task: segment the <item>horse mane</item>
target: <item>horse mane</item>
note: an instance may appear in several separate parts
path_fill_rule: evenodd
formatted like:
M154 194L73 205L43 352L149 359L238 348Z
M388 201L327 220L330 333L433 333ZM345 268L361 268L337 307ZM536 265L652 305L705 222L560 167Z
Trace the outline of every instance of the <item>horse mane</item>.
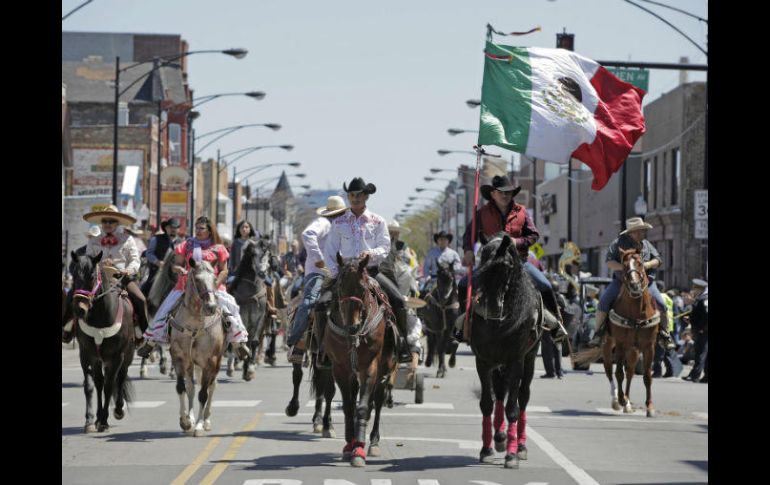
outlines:
M484 298L490 298L499 293L498 289L508 287L504 297L505 306L510 309L508 320L512 322L514 330L520 327L524 321L531 317L529 310L537 307L538 303L537 299L538 293L525 269L513 244L509 245L504 256L496 257L496 252L502 243L504 237L509 237L506 233L500 232L483 247L482 251L481 264L478 276L479 286Z

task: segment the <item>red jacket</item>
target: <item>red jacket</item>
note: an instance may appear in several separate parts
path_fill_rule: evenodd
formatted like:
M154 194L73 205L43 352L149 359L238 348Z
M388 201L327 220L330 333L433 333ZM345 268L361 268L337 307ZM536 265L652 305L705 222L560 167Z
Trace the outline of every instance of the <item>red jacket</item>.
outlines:
M482 208L478 210L476 215L477 233L476 240L479 240L478 234L482 234L489 239L500 231L504 231L515 239L516 248L520 256L526 260L528 253L528 248L539 239L539 233L536 228L526 209L523 205L512 202L512 207L504 217L493 201L489 201ZM472 220L466 227L463 242L463 250L473 250L471 245Z

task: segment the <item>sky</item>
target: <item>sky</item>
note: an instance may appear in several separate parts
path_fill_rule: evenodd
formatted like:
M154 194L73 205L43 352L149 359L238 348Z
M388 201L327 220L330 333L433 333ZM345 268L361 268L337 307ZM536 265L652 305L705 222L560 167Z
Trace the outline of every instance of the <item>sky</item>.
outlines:
M297 1L277 0L95 0L62 22L63 31L180 34L193 50L241 47L250 51L241 61L219 54L191 55L188 59L188 79L196 97L220 93L259 90L268 94L261 102L243 97L226 97L204 104L194 127L198 134L238 124L275 122L284 125L277 133L263 128L247 128L226 137L199 155L206 158L256 145L294 144L294 151L263 149L234 163L241 170L264 163L301 161L301 168L287 171L306 173L306 179L290 178L294 185L309 184L315 189L339 188L357 175L378 186L367 207L391 220L420 186L441 190L447 182L424 182L431 167L455 169L460 163L475 164L473 155L437 155L436 149L472 150L476 134L447 135L447 128L478 130L479 110L467 108L466 99L480 99L487 22L501 32L524 31L541 25L542 31L524 37L494 37L496 43L525 46L555 47L556 32L575 33L575 51L595 60L677 63L683 55L693 64L706 64L706 56L677 32L653 16L621 0L487 0L480 2L453 0L394 0L374 3L357 0ZM707 25L674 11L638 1L678 27L705 49ZM679 85L679 71L652 70L645 105ZM666 0L668 4L708 19L707 0ZM264 170L248 180L255 181L280 175L280 167ZM62 0L63 15L81 4L82 0ZM689 81L705 81L705 73L689 72Z

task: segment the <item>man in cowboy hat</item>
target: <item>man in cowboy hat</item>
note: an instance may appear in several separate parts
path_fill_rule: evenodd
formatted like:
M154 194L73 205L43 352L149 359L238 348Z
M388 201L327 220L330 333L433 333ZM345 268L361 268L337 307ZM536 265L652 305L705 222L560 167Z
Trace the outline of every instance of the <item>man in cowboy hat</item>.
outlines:
M449 233L442 229L441 231L433 235L433 239L436 245L429 250L423 265L423 285L421 289L421 294L427 293L431 284L437 273L439 263L443 263L447 265L454 265L455 272L457 276L461 276L465 273L460 256L455 250L449 247L453 239L453 234Z
M142 286L142 291L145 295L149 294L151 288L158 270L162 268L164 259L170 249L172 252L176 243L182 242L177 236L177 232L180 226L180 222L175 218L171 218L160 223L162 232L156 234L150 239L146 254L147 260L150 266L148 278Z
M86 243L94 238L99 238L102 234L99 226L95 225L91 225L85 233L86 239ZM82 256L86 254L87 244L75 249L75 255Z
M568 335L563 327L557 300L550 283L543 273L527 260L530 246L539 240L539 233L527 211L525 206L515 202L514 198L521 190L521 186L514 186L506 177L494 176L491 185L481 185L480 190L487 203L476 212L477 241L479 233L490 239L499 232L503 231L513 238L513 244L523 263L524 268L531 278L537 290L541 293L544 307L558 320L545 319L551 327L553 341L559 341ZM471 243L472 231L472 220L466 227L463 244L465 266L472 266L475 262L475 254ZM467 274L458 284L461 307L464 311L466 303ZM458 319L458 324L462 324L462 319Z
M694 342L694 359L695 363L689 374L683 377L684 380L688 380L695 382L708 383L708 284L705 280L696 278L692 280L692 288L690 298L695 299L692 303L692 311L689 316ZM705 373L701 379L701 372Z
M387 226L391 244L389 253L385 260L380 263L379 268L379 272L392 281L398 288L399 284L396 268L396 263L400 260L404 262L408 266L408 257L404 256L407 248L406 243L400 239L400 235L409 233L410 229L405 227L401 227L397 220L393 220Z
M307 252L307 258L305 262L305 274L303 280L303 300L297 308L295 316L287 338L287 344L291 349L288 356L289 362L302 364L305 350L302 338L307 328L310 312L320 297L325 276L328 271L324 259L324 249L331 226L331 221L343 214L347 209L344 200L339 196L329 196L325 207L320 207L315 212L320 216L312 221L303 231L301 235L304 246ZM319 336L323 323L319 323L316 328Z
M626 220L626 228L610 245L606 254L605 260L609 269L613 271L613 279L601 296L596 315L596 332L593 339L588 343L588 347L595 347L600 345L606 329L605 321L611 308L619 294L622 284L624 267L621 261L621 249L626 250L640 248L643 263L649 282L648 290L656 302L660 312L659 335L666 343L666 348L673 348L673 343L668 332L668 318L665 303L655 282L656 269L663 263L656 248L646 238L646 231L654 227L637 216Z
M102 237L90 238L86 246L86 255L93 257L102 254L101 263L106 266L114 267L119 271L113 275L120 279L134 308L134 313L141 329L136 329L139 340L146 329L148 321L145 297L136 283L133 279L140 266L139 252L132 237L123 231L118 231L119 224L130 225L135 223L136 219L129 215L119 212L116 206L111 205L102 210L84 214L83 219L92 224L101 224ZM68 311L65 316L62 340L67 343L72 339L71 324L69 320L71 316L71 311L68 304Z
M388 296L389 302L396 316L399 338L399 362L408 362L412 360L405 338L407 334L407 318L405 304L405 298L388 278L379 273L379 265L388 255L391 244L385 219L366 208L366 203L370 195L376 193L376 185L364 182L361 177L355 177L348 186L343 183L343 190L347 193L350 209L332 222L324 253L324 259L332 277L336 278L339 270L336 259L338 251L343 258L364 257L367 253L370 257L367 269L368 275L376 280Z

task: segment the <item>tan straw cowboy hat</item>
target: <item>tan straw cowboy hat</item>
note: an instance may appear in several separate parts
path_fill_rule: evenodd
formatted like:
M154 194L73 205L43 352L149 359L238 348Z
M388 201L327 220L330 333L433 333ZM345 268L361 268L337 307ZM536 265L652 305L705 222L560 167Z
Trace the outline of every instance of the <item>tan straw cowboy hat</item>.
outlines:
M648 230L653 228L653 226L646 222L644 222L642 218L638 217L635 217L627 219L626 224L626 229L619 234L623 235L636 230Z
M135 218L127 214L121 213L115 205L110 205L102 210L87 213L83 217L84 220L92 224L100 224L102 219L106 218L118 220L120 224L127 225L131 225L137 222Z
M397 220L393 220L387 227L388 231L396 232L405 235L410 233L411 231L410 229L406 227L402 227Z
M330 216L339 214L347 210L344 200L339 196L331 196L327 198L327 203L326 207L321 207L316 210L316 214L323 216Z

